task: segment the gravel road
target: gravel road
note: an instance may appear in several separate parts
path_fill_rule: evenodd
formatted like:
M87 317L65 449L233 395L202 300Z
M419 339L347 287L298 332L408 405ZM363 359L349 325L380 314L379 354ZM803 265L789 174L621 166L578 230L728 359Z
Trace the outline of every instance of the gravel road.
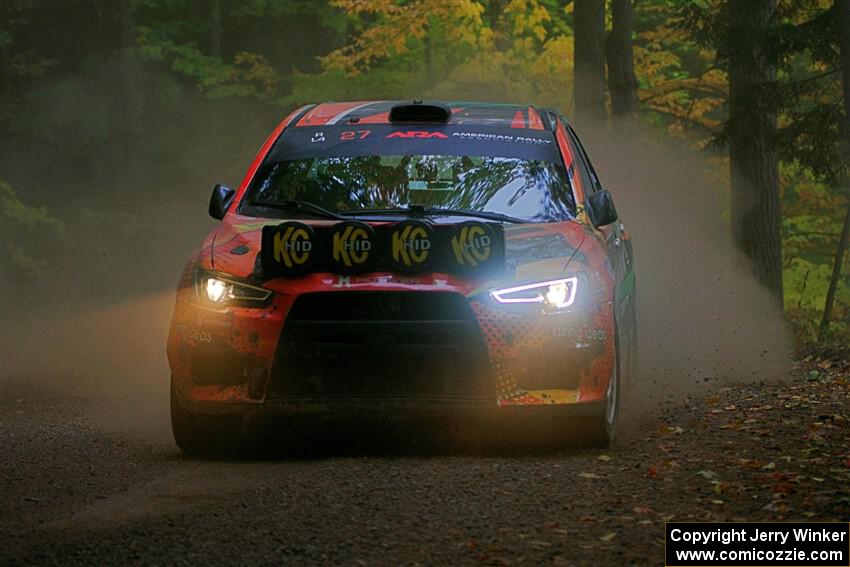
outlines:
M366 444L333 443L309 454L291 457L274 452L253 460L229 461L182 456L169 437L164 399L49 396L6 387L0 406L0 564L365 564L453 564L656 565L663 561L663 527L667 520L850 520L850 428L848 424L848 368L814 363L797 368L793 380L718 388L697 399L671 402L629 424L627 436L610 451L548 448L527 451L451 441L436 434L425 445L414 445L394 427L370 432Z

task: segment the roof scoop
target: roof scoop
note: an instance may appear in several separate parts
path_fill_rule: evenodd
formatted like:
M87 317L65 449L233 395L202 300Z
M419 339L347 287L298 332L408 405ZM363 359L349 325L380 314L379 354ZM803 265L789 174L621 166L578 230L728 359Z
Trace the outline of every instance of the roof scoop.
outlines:
M444 124L450 121L452 112L449 106L440 103L424 102L421 100L415 100L410 103L400 103L391 107L389 114L389 121L392 123L427 123Z

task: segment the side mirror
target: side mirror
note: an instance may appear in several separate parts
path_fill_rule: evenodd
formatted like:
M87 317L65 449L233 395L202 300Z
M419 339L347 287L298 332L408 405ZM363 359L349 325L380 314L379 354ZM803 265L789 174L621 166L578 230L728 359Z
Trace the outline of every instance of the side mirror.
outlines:
M235 194L235 190L222 184L217 184L213 189L209 204L209 214L213 219L222 220Z
M596 228L612 224L619 218L611 195L607 190L600 190L588 196L587 203L591 220Z

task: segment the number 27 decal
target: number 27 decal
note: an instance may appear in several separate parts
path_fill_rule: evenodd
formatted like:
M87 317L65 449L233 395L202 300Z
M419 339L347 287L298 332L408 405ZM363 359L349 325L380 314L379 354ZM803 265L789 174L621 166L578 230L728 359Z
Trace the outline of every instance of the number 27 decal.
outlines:
M345 141L357 139L361 140L366 138L371 132L371 130L359 130L355 131L344 131L341 133L340 140Z

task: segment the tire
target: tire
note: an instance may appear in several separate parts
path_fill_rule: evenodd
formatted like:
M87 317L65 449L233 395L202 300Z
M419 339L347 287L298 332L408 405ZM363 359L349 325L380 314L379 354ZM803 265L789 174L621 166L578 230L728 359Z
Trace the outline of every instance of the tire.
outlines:
M238 415L224 415L204 414L185 409L180 405L172 380L170 399L172 432L176 443L183 452L196 455L211 455L234 456L239 455L243 446L241 442L242 416Z
M604 410L598 414L590 417L585 421L584 438L588 446L600 448L607 448L614 442L621 411L621 407L623 384L621 368L621 355L619 335L619 329L615 324L615 361L614 368L606 397L606 402Z
M636 314L636 307L635 296L633 292L630 300L630 304L628 308L627 321L624 326L627 333L627 341L621 341L620 344L625 344L625 361L621 367L621 378L620 382L621 392L621 400L627 408L632 406L635 390L635 381L639 373L638 340L638 332Z

